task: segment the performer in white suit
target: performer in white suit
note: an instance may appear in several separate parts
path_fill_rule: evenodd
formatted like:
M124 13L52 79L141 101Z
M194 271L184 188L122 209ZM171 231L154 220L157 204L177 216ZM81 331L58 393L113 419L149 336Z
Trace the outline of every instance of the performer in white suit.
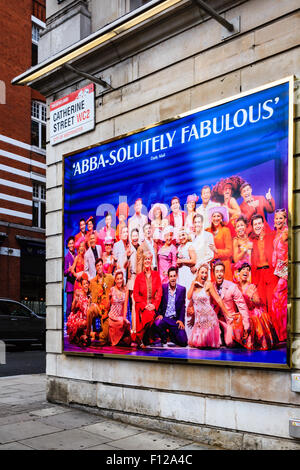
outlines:
M101 258L102 253L102 249L100 245L96 245L96 238L95 234L91 234L93 235L90 235L89 248L86 252L84 256L84 270L88 275L89 280L93 279L96 275L96 271L95 264L96 259Z

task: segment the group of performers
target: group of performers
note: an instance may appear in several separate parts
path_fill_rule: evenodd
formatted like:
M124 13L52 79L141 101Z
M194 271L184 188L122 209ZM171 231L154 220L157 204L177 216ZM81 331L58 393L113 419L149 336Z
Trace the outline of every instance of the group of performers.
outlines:
M140 348L151 346L168 347L172 345L183 347L204 348L237 347L252 350L267 350L287 340L287 315L288 237L287 214L285 209L275 209L275 202L269 189L265 195L253 196L251 184L237 175L220 180L213 188L205 185L201 191L201 205L196 194L188 195L185 205L186 211L181 210L181 201L175 195L170 202L170 209L163 203L155 203L146 216L143 212L143 202L141 197L134 202L134 215L130 217L128 203L121 203L117 209L118 226L112 227L113 214L106 214L104 227L97 232L93 218L79 220L79 233L68 238L64 267L67 303L66 308L67 334L70 342L82 348L107 345ZM267 222L266 213L274 213L274 230ZM236 201L242 197L241 205Z

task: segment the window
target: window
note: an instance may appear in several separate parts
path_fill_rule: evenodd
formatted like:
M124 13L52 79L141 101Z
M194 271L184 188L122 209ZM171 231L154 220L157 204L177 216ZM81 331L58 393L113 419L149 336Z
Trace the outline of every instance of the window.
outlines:
M40 37L40 30L41 28L37 25L33 23L32 26L32 66L36 65L38 62L38 45Z
M31 144L39 148L46 149L46 106L44 103L36 101L32 101L31 120Z
M34 182L33 185L33 214L32 221L33 219L32 226L44 229L45 227L45 220L46 198L46 189L45 185L40 183Z

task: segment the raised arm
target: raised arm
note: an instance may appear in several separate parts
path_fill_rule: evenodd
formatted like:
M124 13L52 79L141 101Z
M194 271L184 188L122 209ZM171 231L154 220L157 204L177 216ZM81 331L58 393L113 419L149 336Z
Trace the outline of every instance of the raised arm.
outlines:
M187 299L190 300L192 299L193 291L194 291L195 279L191 284L190 288L187 294Z
M241 210L235 198L231 197L228 208L228 211L231 218L233 217L237 217L241 214Z

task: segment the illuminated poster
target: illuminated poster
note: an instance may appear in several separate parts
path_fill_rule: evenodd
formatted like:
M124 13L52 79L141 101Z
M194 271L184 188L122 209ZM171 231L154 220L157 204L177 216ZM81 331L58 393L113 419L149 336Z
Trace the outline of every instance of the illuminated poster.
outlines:
M175 118L66 156L64 162L64 352L99 355L107 357L194 362L281 367L290 365L287 344L290 319L288 313L288 230L291 187L291 99L292 79L288 78Z

